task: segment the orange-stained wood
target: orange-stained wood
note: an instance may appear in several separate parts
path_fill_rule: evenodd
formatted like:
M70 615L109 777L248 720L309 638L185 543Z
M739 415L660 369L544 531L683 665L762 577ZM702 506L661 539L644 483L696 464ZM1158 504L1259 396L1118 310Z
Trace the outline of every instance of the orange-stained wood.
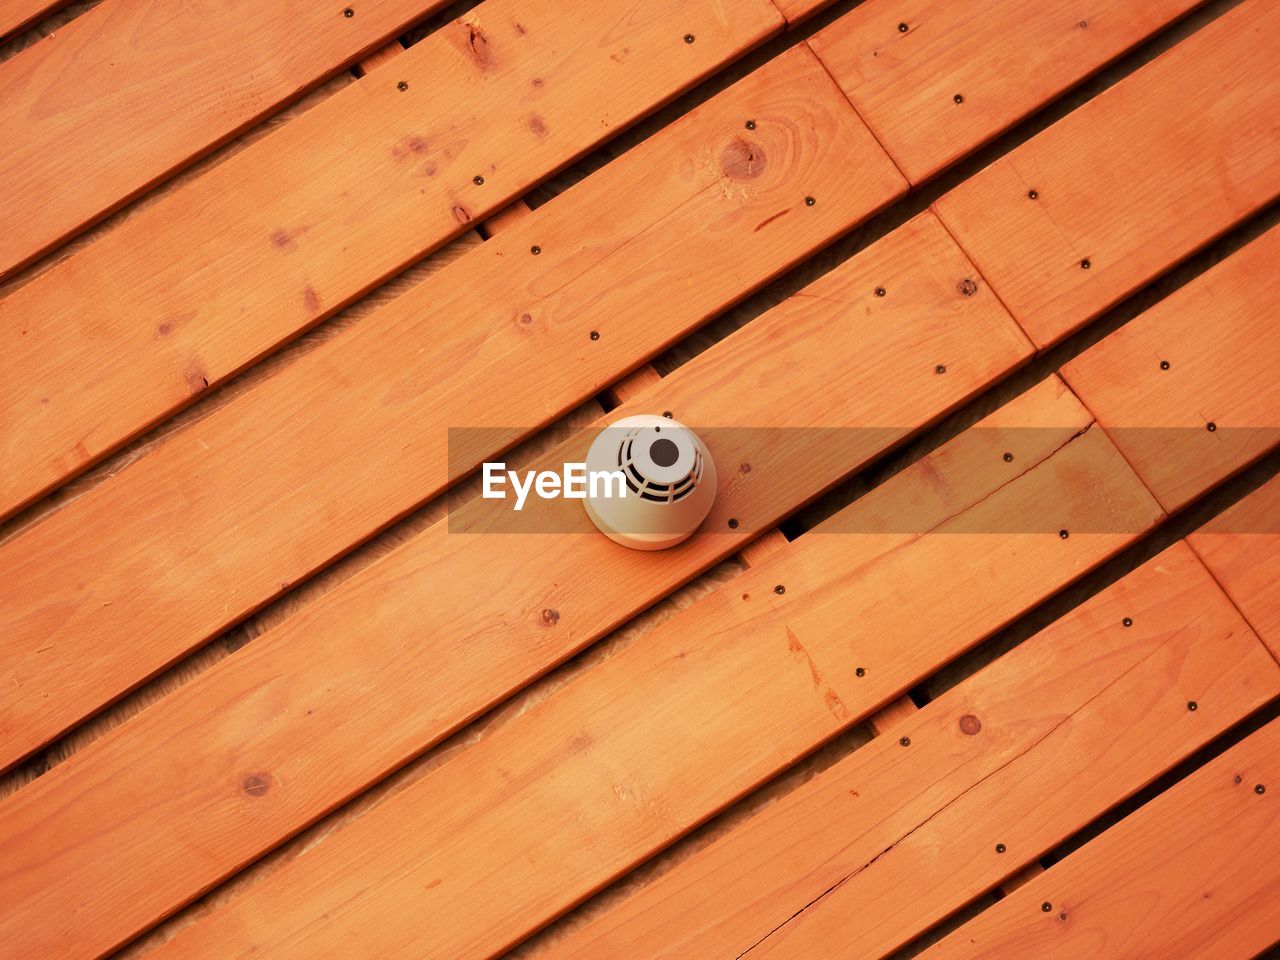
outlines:
M1276 131L1280 123L1280 61L1273 40L1280 32L1280 5L1269 0L1247 0L939 199L935 209L1037 346L1051 345L1280 194L1280 163L1276 163Z
M967 0L869 0L808 41L909 180L918 184L979 146L1199 4L1204 0L1152 0L1118 9L1111 0Z
M352 0L353 17L343 16L343 3L259 3L246 0L212 3L171 3L166 0L112 0L84 13L0 67L0 230L0 278L34 259L187 164L445 4L442 0Z
M530 216L377 311L347 335L332 339L0 547L0 600L10 624L0 643L0 728L0 766L10 763L134 686L178 657L572 407L898 196L904 183L847 102L803 45L773 60ZM746 137L743 116L756 117L758 129ZM690 281L690 262L699 263L698 283Z
M1190 542L1225 590L1276 657L1280 660L1280 475L1268 482L1188 538Z
M1078 960L1083 957L1211 958L1215 960L1246 960L1259 956L1280 939L1280 829L1280 720L1274 720L1076 851L1022 889L993 906L920 955L925 960L1000 960L1011 957L1033 957L1039 960Z
M659 556L627 550L598 535L576 501L555 504L565 533L482 532L504 516L475 502L313 602L304 610L0 804L0 861L14 867L0 882L0 935L32 955L107 950L395 768L769 528L796 507L1029 358L1033 349L989 292L966 298L956 287L972 268L933 216L925 213L697 357L613 414L669 409L704 435L721 465L719 499L700 536ZM1056 379L1038 387L1010 437L983 430L959 454L936 454L932 461L956 481L940 487L919 470L894 486L906 501L871 494L858 515L891 525L901 506L922 523L937 523L1033 463L1089 425L1087 414ZM540 469L582 459L592 431L547 454ZM1009 442L1019 451L1015 469L1000 458ZM35 923L33 918L56 915L73 918L62 925ZM894 290L892 298L873 295L879 282ZM939 357L949 364L946 377L933 373Z
M804 960L830 956L876 958L889 954L991 887L1021 874L1023 867L1280 693L1280 670L1185 543L1176 544L893 729L751 819L577 933L535 955L540 960L674 960L721 955Z
M486 958L500 952L675 839L1107 557L1159 520L1162 513L1100 429L1077 431L1083 409L1054 379L994 417L1022 417L1027 404L1047 404L1038 437L1048 448L1010 468L996 457L968 476L934 478L935 486L960 488L950 496L976 495L976 503L925 532L863 538L846 532L860 525L858 502L772 558L748 571L454 758L159 948L154 957L337 957L357 942L370 954L388 958ZM1032 518L1086 533L1003 532ZM480 848L502 852L500 857L477 857Z
M1280 339L1277 329L1276 306L1280 301L1280 228L1274 228L1065 365L1061 373L1167 511L1179 510L1205 490L1275 447L1280 440Z
M38 20L54 12L67 4L70 0L3 0L0 4L0 38L4 38L34 24Z
M490 0L181 188L0 301L0 517L85 468L140 432L524 193L528 187L731 60L778 29L780 17L766 0L742 0L729 13L719 0L652 0L639 11L633 0L602 0L584 5L569 18L558 0ZM6 177L0 191L20 187L43 205L99 182L99 176L62 176L48 189L27 181L62 169L51 161L76 152L48 152L34 162L26 149L4 153L0 166L21 165L22 177ZM641 169L628 177L626 198L610 198L605 214L626 202L638 216L647 194L667 190L672 172ZM0 245L48 222L47 217L0 203ZM309 4L306 9L345 30L376 12L364 6L348 21L335 9ZM812 171L778 157L765 178L774 186ZM705 187L728 158L705 152L692 176ZM834 211L843 203L831 180L792 186L795 195L825 187L824 204ZM715 149L728 150L742 118L725 116L716 129ZM559 263L581 239L571 233L544 238ZM754 142L785 151L794 131L776 128ZM677 158L676 142L660 137L658 167ZM611 243L618 232L606 227L597 242ZM873 192L883 181L870 157ZM118 8L113 1L93 10L86 18ZM300 49L275 38L270 49ZM683 43L685 30L696 31L697 43ZM192 70L203 62L183 52ZM124 7L162 6L127 0ZM289 33L304 28L289 16ZM23 222L3 229L10 214ZM826 137L811 128L798 136ZM94 171L107 161L95 152Z

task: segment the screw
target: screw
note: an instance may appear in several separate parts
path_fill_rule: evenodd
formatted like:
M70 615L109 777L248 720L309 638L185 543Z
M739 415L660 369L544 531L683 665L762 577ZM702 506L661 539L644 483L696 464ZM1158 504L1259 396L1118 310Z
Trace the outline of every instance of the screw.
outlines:
M589 336L592 341L596 341L600 339L600 333L595 330L591 330Z
M748 120L745 124L746 129L751 130L755 130L757 126L755 120Z
M1212 421L1206 424L1206 428L1208 432L1216 432L1217 428L1216 423Z
M1127 628L1132 627L1134 620L1130 617L1125 616L1122 621L1122 625Z
M785 585L779 584L774 586L774 593L780 595L785 594Z
M1003 455L1003 460L1007 463L1014 461L1014 455L1010 452L1005 452Z
M354 17L355 13L354 8L348 7L343 10L343 17L350 18Z
M739 521L735 518L729 518L727 522L730 529L737 529L739 526Z
M956 94L953 98L954 103L958 104L962 104L964 101L964 96L961 94Z
M535 244L531 246L530 251L532 255L536 256L541 254L542 250L540 246Z
M906 747L910 746L911 742L910 737L904 736L900 738L899 742L901 746Z
M1192 712L1198 711L1198 703L1193 700L1187 702L1187 709Z
M970 278L966 278L957 283L957 289L964 297L971 297L975 295L978 289L977 282Z
M945 364L937 364L935 367L935 375L941 375L947 373L947 368Z
M1044 901L1041 906L1042 911L1046 913L1051 912L1053 908L1051 903L1047 901Z
M1166 371L1170 369L1170 362L1166 360L1162 360L1160 363L1160 369Z
M473 176L473 182L476 186L485 184L484 177L480 175Z
M1254 790L1257 795L1261 795L1265 794L1266 790L1265 786L1261 784L1256 784Z
M861 667L857 667L855 670L855 676L861 678L866 676L866 672L865 668Z
M882 297L886 296L887 291L883 286L879 286L875 288L874 293L876 297Z
M1064 540L1069 538L1069 532L1066 528L1059 530L1059 537Z
M402 92L406 91L409 85L408 85L407 81L402 80L397 83L397 89Z
M673 415L671 411L664 411L662 416L669 419L673 419Z
M1032 200L1038 199L1039 195L1037 189L1030 189L1027 194L1027 197Z
M691 33L685 34L683 39L686 44L691 44L695 42L695 36Z
M1090 269L1092 265L1090 259L1086 258L1080 261L1080 268L1086 270Z
M998 843L995 848L995 849L998 854L1002 854L1006 852L1007 848L1004 843Z
M897 29L900 33L904 33L908 32L909 28L908 24L904 22L900 22Z
M806 196L804 200L806 205L811 207L816 204L816 199L812 196Z

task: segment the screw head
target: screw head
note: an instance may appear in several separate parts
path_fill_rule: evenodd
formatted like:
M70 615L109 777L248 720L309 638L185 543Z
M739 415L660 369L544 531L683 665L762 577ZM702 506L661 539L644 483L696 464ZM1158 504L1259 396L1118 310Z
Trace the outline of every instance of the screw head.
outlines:
M1209 432L1216 432L1217 428L1216 423L1212 421L1206 424L1206 430Z
M887 291L883 286L877 286L874 290L874 295L877 297L886 297Z
M900 22L897 28L900 33L904 33L908 32L909 28L908 24L904 22Z
M671 419L674 417L671 411L663 411L662 415L664 418Z
M1007 463L1014 461L1014 455L1010 452L1004 452L1002 459Z
M785 594L785 586L782 584L777 584L774 588L775 594L781 595Z
M816 201L814 197L810 195L805 197L804 201L806 205L811 207L815 205Z
M691 44L695 42L695 36L691 33L686 33L683 38L686 44Z
M1134 622L1131 617L1125 616L1122 621L1122 625L1127 628L1132 627Z
M1265 786L1261 784L1257 784L1254 788L1254 792L1258 795L1262 795L1265 794L1266 790Z
M397 83L397 89L402 92L406 91L409 85L408 85L407 81L402 80Z
M947 368L945 364L937 364L935 367L935 375L942 375L947 372Z
M1064 540L1069 538L1069 532L1066 528L1059 530L1059 537Z
M1041 904L1041 910L1046 913L1051 912L1053 908L1051 902L1046 901Z
M978 288L977 282L971 278L965 278L957 283L957 290L962 296L969 297L976 295Z
M600 339L600 333L595 330L591 330L589 336L592 341L596 341Z
M532 255L536 256L541 254L542 250L540 246L535 244L531 246L530 251Z
M354 17L355 13L354 8L348 7L343 10L343 17L350 18Z
M473 177L473 183L478 186L479 185L483 185L485 181L483 175L477 175Z
M954 103L959 104L963 104L965 97L961 94L956 93L953 98Z
M1087 270L1091 268L1092 264L1090 259L1085 258L1081 260L1079 265L1081 269Z
M857 667L855 670L855 676L859 678L865 677L866 673L865 668L861 667Z
M1193 700L1187 702L1187 708L1190 712L1194 712L1198 710L1198 703Z
M1007 848L1004 843L997 843L995 849L998 854L1002 854L1006 852Z
M1038 199L1039 195L1037 190L1033 188L1027 192L1027 197L1032 200Z
M727 524L730 529L738 529L739 525L739 521L735 518L728 518Z
M910 746L911 742L910 738L907 736L903 736L899 739L899 743L902 747L906 747Z
M757 125L755 120L748 120L745 124L746 129L751 130L755 130Z
M1159 366L1162 371L1166 371L1170 369L1170 362L1166 360L1162 360Z

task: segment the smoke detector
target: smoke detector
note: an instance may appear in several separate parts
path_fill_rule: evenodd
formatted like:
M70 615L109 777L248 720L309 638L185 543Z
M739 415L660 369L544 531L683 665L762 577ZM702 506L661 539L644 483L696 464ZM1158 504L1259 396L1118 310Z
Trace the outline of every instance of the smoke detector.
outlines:
M585 500L586 511L595 525L609 538L629 548L653 551L677 545L692 535L707 516L716 496L716 470L708 449L692 431L675 420L655 415L637 415L624 418L604 429L591 446L586 457L586 471L621 471L626 482L622 497L604 495L612 491L593 491Z

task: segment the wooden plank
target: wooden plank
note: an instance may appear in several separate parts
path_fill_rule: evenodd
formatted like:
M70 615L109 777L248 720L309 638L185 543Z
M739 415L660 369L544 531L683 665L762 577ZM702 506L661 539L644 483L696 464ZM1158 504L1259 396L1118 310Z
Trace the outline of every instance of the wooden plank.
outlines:
M0 277L6 276L97 221L153 185L395 36L415 21L445 5L441 0L360 0L347 18L342 4L304 4L293 7L245 2L176 5L159 0L115 0L97 5L0 67L0 139L7 147L0 159Z
M579 504L565 501L566 533L478 533L489 512L457 513L320 598L298 614L0 804L0 860L17 865L0 892L10 909L0 919L0 934L38 954L64 952L70 944L107 948L226 875L748 542L794 508L1029 357L1032 348L992 295L963 296L956 287L971 267L932 214L907 224L683 366L613 414L671 409L687 423L720 427L705 435L726 470L706 534L657 556L621 549L594 532ZM950 489L921 489L917 517L944 517L974 484L979 491L1009 474L999 449L974 445ZM1019 447L1029 464L1089 422L1084 408L1069 404L1066 427L1026 432ZM583 458L592 430L543 457L538 468ZM1045 384L1032 410L1064 411L1057 384ZM23 919L57 914L78 918L60 929ZM247 796L242 785L256 775L272 785L265 794ZM151 799L160 791L168 798L168 814L158 818ZM831 337L852 319L859 335ZM796 461L810 464L803 473L779 468ZM933 373L939 357L949 363L946 377ZM190 777L193 762L212 775ZM753 389L738 390L747 369ZM893 296L873 295L882 283Z
M866 539L846 535L842 524L858 523L856 506L702 600L455 758L159 948L154 957L337 956L354 944L379 957L492 957L733 801L1124 545L1161 517L1157 506L1100 430L1077 431L1083 409L1053 382L1021 399L1041 412L1046 451L1024 458L1016 480L991 463L977 472L987 483L946 475L935 485L956 487L950 498L976 494L976 503L926 533L901 533ZM1062 538L1055 532L996 532L1012 518L1017 526L1031 518L1087 532ZM990 458L991 435L975 445ZM477 856L478 843L498 856ZM989 602L970 604L973 591Z
M1180 510L1197 495L1257 459L1280 442L1280 339L1275 326L1275 304L1280 301L1280 228L1274 228L1065 365L1062 375L1104 428L1166 511Z
M758 70L538 211L374 313L347 335L330 341L0 547L0 600L10 624L0 643L0 676L10 693L1 705L0 767L54 736L411 509L766 282L902 193L902 179L806 47L796 47ZM746 137L742 117L755 117L758 129ZM474 428L451 444L450 427Z
M0 5L0 39L4 38L34 24L42 18L56 11L67 4L70 0L4 0Z
M1000 882L1018 877L1027 865L1280 693L1280 670L1188 547L1180 542L927 706L893 733L857 751L569 937L535 954L541 960L582 960L642 956L649 960L717 956L882 958ZM898 736L911 739L905 753Z
M1280 477L1275 477L1247 497L1191 535L1188 540L1276 658L1280 660Z
M920 955L928 959L1026 956L1044 960L1090 956L1202 957L1217 960L1245 960L1262 954L1280 938L1280 830L1276 830L1280 777L1280 721L1272 721L1046 872L1042 877L994 906Z
M1054 344L1176 262L1280 195L1280 164L1275 163L1275 131L1280 122L1280 60L1275 55L1273 38L1280 29L1280 5L1263 0L1246 1L937 200L936 210L1037 345Z
M639 15L633 0L592 3L570 18L556 0L489 0L397 58L196 179L0 301L0 517L92 464L143 430L523 194L531 185L714 71L779 28L779 15L766 0L743 0L729 13L718 0L654 0ZM6 178L6 190L21 188L34 198L72 196L53 163L24 147L0 160L25 172ZM375 13L364 5L352 20L316 5L307 16L336 19L343 30ZM0 224L10 215L28 225L52 221L6 205ZM75 175L66 181L79 189L100 179ZM38 188L31 177L58 177L56 187ZM291 35L304 25L281 10ZM841 199L828 188L824 206L838 206ZM21 226L0 233L14 239L28 234ZM222 5L226 17L240 14L239 5ZM180 123L165 132L183 136Z
M816 34L809 43L912 184L921 183L992 138L995 132L1011 127L1069 88L1200 4L1203 0L1156 0L1120 10L1107 0L1039 0L980 0L959 4L947 0L871 1Z

